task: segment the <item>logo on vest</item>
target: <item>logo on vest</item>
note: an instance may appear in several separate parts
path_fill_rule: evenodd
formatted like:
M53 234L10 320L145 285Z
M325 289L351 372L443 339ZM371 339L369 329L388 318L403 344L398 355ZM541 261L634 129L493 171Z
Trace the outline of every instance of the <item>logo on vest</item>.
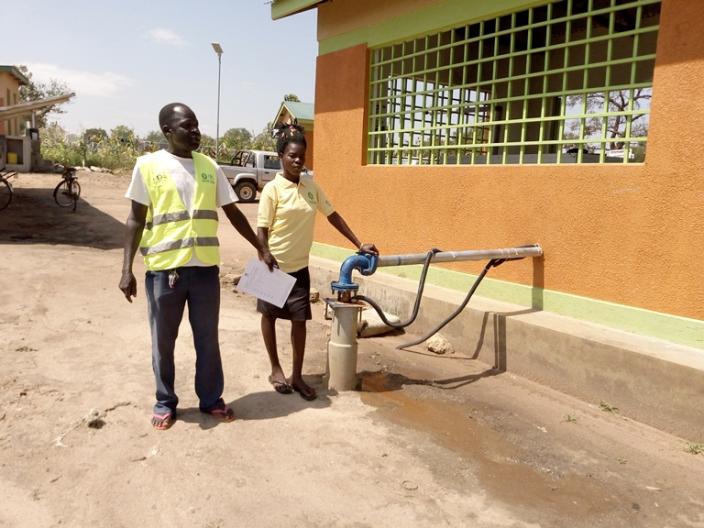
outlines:
M215 182L215 177L214 175L203 172L200 176L201 176L201 182L203 183L207 183L214 184Z
M160 187L166 180L169 176L165 174L156 174L152 176L152 182L156 187Z

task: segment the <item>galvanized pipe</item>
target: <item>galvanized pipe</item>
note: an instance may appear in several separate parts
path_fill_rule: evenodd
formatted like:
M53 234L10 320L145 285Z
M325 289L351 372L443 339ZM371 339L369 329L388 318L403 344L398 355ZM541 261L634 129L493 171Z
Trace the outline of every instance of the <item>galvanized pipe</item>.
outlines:
M473 261L497 259L514 259L532 257L539 257L543 255L542 249L539 244L525 246L485 250L447 251L437 252L432 259L432 263L459 261ZM412 254L388 255L382 255L378 257L377 267L398 266L420 264L424 263L428 253L410 253Z

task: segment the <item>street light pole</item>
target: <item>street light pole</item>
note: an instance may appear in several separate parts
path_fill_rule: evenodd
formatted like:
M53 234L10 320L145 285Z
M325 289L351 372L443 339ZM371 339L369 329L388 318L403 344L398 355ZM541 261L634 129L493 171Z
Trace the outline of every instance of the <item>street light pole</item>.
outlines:
M217 161L219 157L219 121L220 99L220 91L221 69L221 57L223 53L223 50L220 44L214 41L211 45L216 53L218 57L218 93L217 98L216 139L216 152L215 156Z

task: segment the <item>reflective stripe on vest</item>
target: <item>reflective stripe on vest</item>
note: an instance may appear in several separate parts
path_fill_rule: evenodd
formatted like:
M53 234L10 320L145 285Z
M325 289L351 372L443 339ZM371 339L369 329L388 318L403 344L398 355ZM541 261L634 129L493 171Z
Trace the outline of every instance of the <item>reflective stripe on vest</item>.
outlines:
M199 238L189 238L173 241L166 241L156 245L147 248L141 247L140 251L142 255L150 255L163 252L199 246L204 247L211 246L219 246L219 241L217 237L201 237Z
M151 230L153 226L172 222L176 222L192 218L197 219L205 219L218 220L218 216L216 211L208 210L194 210L192 216L186 211L182 211L153 216L152 221L145 224L146 229Z
M193 214L189 214L188 208L178 193L175 183L161 157L165 153L158 153L145 156L138 161L143 180L149 194L151 204L148 210L145 225L140 244L140 252L144 257L146 268L153 271L177 268L188 263L194 255L203 263L209 265L218 265L220 261L218 248L216 199L217 189L217 167L214 161L202 154L193 152L195 178L194 179Z

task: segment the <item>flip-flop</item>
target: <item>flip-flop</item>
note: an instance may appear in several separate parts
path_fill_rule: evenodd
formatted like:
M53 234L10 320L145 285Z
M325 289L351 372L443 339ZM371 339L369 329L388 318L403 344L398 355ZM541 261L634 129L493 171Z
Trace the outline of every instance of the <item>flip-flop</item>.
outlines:
M292 384L291 385L292 389L297 392L298 392L301 397L302 398L307 401L312 401L316 399L317 399L317 394L315 390L311 387L309 387L312 392L306 393L304 392L299 388Z
M167 430L172 426L175 421L175 416L171 411L166 413L162 414L153 413L151 421L153 427L158 430Z
M273 387L276 392L280 394L291 394L294 389L289 383L276 380L275 381L271 375L269 375L268 380Z
M228 406L223 402L221 402L211 409L200 411L210 415L224 422L231 422L235 420L234 410Z

